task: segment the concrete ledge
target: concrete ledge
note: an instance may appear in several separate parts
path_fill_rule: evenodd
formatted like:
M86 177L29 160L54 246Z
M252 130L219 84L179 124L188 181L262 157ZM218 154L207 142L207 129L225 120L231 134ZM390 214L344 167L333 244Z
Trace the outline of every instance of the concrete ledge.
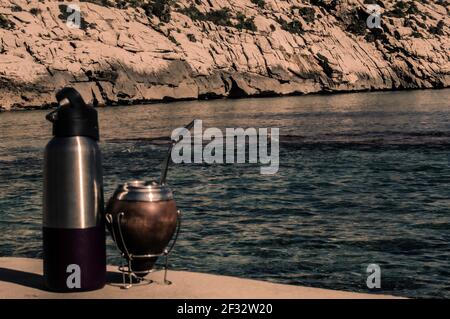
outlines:
M2 257L0 261L0 298L4 299L13 298L86 298L90 299L117 298L123 299L128 298L188 299L202 298L206 299L217 298L231 298L244 299L248 298L263 299L272 298L317 299L337 298L341 299L396 298L392 296L356 293L271 283L262 281L182 271L169 271L168 279L172 281L173 285L161 285L163 278L163 271L158 271L146 277L156 281L148 285L137 286L127 290L122 289L118 286L122 281L122 277L115 266L108 266L108 283L102 290L80 293L54 293L46 291L43 286L42 277L42 260L36 259Z

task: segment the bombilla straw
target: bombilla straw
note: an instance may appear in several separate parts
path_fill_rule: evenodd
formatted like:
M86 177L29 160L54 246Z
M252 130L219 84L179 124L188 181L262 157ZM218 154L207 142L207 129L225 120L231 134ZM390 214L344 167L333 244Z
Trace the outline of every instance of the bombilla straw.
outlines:
M177 143L181 141L182 137L179 137L178 140L173 140L171 139L170 145L165 159L162 165L162 171L161 175L160 184L161 185L165 184L169 165L171 161L171 153L173 148ZM195 118L194 120L183 128L189 131L195 124Z

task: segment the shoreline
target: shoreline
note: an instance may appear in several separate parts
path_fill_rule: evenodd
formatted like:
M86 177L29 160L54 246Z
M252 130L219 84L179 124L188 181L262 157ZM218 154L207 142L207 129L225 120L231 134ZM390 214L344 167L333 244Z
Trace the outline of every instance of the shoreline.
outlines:
M138 100L129 102L100 105L95 105L94 108L119 108L125 106L137 106L146 105L165 104L169 105L174 103L187 102L195 102L193 101L204 102L221 100L225 101L232 100L259 99L272 98L295 97L318 96L327 96L349 94L372 93L403 92L426 91L432 91L449 90L450 87L439 87L437 88L405 88L383 89L366 89L358 90L336 91L322 91L306 93L295 93L276 95L260 95L236 97L228 97L226 96L214 98L204 98L182 99L160 100L156 100L142 101ZM0 108L0 113L13 112L20 112L46 110L56 109L58 106L56 102L52 102L47 105L31 107L12 107L9 109Z
M157 271L147 276L155 282L147 285L135 286L129 289L121 289L119 285L122 281L122 277L115 266L108 265L107 282L105 287L99 290L87 292L61 293L55 293L44 290L42 279L42 259L7 257L0 257L0 298L5 299L63 299L67 298L74 299L124 299L128 298L147 299L255 299L391 299L403 298L389 295L360 293L273 283L250 279L183 271L169 270L167 278L172 281L172 285L163 285L163 271Z

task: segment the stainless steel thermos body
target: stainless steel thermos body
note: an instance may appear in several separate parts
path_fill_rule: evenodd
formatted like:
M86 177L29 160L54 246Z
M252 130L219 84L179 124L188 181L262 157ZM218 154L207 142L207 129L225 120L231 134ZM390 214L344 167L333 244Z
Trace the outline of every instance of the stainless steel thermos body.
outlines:
M105 284L106 266L105 228L103 218L104 201L103 196L102 166L100 149L97 144L98 136L98 123L96 110L85 104L78 92L70 88L65 88L56 95L61 106L46 117L53 123L53 137L45 148L44 161L43 231L44 280L48 289L55 291L84 291L102 288Z
M75 137L54 137L46 146L44 158L44 214L43 223L44 227L67 229L85 229L100 226L103 209L101 154L97 143L89 137L77 136Z

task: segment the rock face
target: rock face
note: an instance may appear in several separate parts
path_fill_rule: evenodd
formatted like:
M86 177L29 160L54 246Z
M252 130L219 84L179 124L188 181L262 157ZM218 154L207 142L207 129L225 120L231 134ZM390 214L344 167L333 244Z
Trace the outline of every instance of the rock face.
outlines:
M278 1L272 0L185 0L173 2L160 0L129 1L130 5L98 0L87 2L61 2L54 0L1 0L0 5L0 108L6 110L13 108L40 108L53 105L55 90L68 85L77 88L88 102L101 105L187 99L268 95L297 94L325 91L345 91L410 88L441 88L450 86L450 31L448 26L450 5L447 1L329 0ZM381 16L381 26L368 28L367 20L376 21L367 13L369 3L377 3ZM67 4L79 6L81 17L80 29L70 24L72 12L68 12Z

